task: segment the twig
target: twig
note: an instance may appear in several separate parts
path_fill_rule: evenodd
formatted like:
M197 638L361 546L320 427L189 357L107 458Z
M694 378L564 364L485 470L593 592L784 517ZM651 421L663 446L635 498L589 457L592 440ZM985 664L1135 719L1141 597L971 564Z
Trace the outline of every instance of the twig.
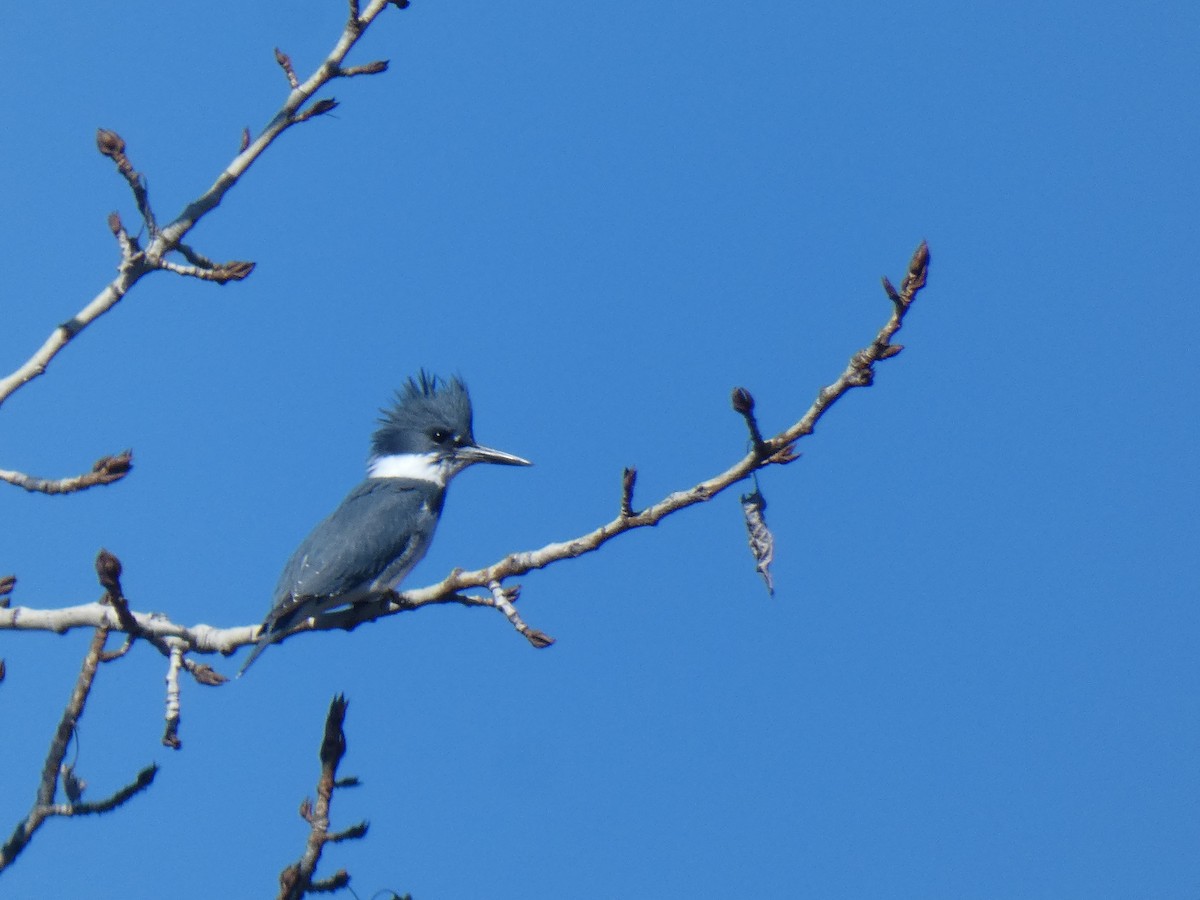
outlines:
M389 64L389 60L378 60L370 63L349 67L339 68L336 74L340 77L352 77L364 75L379 74L387 71Z
M114 555L102 547L97 556L95 566L99 582L106 592L101 601L113 607L122 630L132 637L137 637L141 631L134 616L131 612L121 586L120 579L123 569L121 561Z
M126 450L120 454L103 457L95 462L90 472L80 475L59 479L46 479L28 475L20 472L0 469L0 480L7 482L31 492L50 494L63 494L76 492L100 485L109 485L122 479L132 470L132 451Z
M325 845L364 837L368 829L367 822L362 822L340 832L329 833L329 819L331 800L335 789L356 785L357 779L338 779L337 770L346 751L346 740L343 727L347 705L344 695L336 695L331 703L327 717L320 752L321 772L317 785L315 805L306 798L300 806L300 815L311 826L305 849L299 861L288 866L280 874L279 900L297 900L310 893L335 891L348 885L351 877L344 869L326 879L314 880L315 871Z
M168 260L161 260L158 265L162 269L179 275L217 283L222 285L230 282L243 280L251 274L257 264L247 261L233 261L222 264L216 264L211 266L181 265Z
M144 177L134 169L126 154L126 143L116 132L104 129L97 129L97 148L101 154L113 160L119 172L126 180L134 196L138 210L146 226L148 235L152 240L157 234L158 228L148 197L148 191Z
M514 605L519 596L520 585L505 590L498 581L493 581L488 585L494 606L503 613L516 630L528 640L532 646L538 649L546 648L555 642L553 638L540 631L531 628L521 619Z
M165 679L167 687L166 696L166 721L162 744L172 749L181 749L182 743L178 735L180 720L180 697L179 674L182 664L184 647L177 642L172 642L169 657L168 671Z
M732 393L731 402L734 410L744 417L750 436L752 444L756 451L761 449L764 443L762 435L754 413L755 400L748 390L742 387L737 387Z
M622 480L622 493L620 503L620 517L627 518L633 516L635 513L632 506L632 498L637 476L637 471L635 467L627 467L623 469Z

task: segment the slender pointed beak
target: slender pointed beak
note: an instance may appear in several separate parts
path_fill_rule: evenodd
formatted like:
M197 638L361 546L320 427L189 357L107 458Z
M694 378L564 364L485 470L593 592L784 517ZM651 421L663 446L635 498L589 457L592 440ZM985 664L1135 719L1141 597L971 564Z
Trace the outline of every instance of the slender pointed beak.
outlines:
M477 445L469 445L457 449L454 454L458 459L468 463L480 462L516 466L532 466L531 462L515 455L498 450Z

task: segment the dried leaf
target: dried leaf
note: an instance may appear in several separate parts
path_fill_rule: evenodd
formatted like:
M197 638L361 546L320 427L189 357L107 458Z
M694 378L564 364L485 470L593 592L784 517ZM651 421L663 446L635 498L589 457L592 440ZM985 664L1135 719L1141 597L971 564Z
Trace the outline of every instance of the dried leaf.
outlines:
M740 497L748 532L749 545L756 561L756 569L762 577L771 596L775 593L769 568L773 560L774 546L774 538L766 524L764 514L766 502L760 490L756 489L753 493L744 495Z

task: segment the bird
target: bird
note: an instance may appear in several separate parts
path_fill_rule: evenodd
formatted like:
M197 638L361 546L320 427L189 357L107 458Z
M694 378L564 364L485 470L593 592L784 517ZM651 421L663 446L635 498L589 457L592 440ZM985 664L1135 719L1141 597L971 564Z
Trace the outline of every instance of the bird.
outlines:
M384 409L372 437L366 479L352 489L339 506L300 543L283 569L273 596L273 603L256 636L256 645L238 674L243 674L260 654L302 621L395 589L427 552L442 512L448 482L457 474L477 462L526 467L533 464L518 456L480 445L474 440L472 407L467 388L459 376L444 380L423 370L397 390L392 404Z

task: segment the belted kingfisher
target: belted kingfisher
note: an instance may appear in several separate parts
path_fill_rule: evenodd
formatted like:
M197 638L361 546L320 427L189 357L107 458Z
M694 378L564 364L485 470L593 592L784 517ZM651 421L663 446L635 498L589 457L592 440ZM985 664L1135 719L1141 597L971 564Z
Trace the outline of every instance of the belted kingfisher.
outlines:
M372 439L367 478L352 490L333 513L317 525L286 563L274 593L274 602L260 629L255 647L238 674L242 674L265 648L283 638L292 627L303 620L395 588L426 553L441 515L448 480L471 464L482 462L519 466L532 465L523 458L476 444L472 430L472 408L466 387L458 376L446 381L422 371L396 392L395 403L384 411Z

